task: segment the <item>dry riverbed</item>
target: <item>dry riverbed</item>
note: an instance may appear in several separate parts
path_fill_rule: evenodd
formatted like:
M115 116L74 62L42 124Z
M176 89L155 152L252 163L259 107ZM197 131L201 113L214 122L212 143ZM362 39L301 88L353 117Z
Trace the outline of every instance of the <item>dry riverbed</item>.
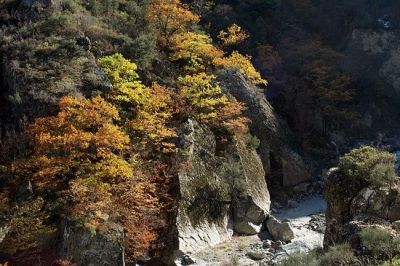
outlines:
M293 253L298 252L306 252L322 246L323 242L326 203L322 196L314 196L292 205L292 208L276 208L276 212L272 214L281 221L288 220L296 237L290 243L274 242L268 232L264 232L256 236L235 236L229 241L214 247L203 250L193 255L188 259L187 264L204 266L231 265L271 265Z

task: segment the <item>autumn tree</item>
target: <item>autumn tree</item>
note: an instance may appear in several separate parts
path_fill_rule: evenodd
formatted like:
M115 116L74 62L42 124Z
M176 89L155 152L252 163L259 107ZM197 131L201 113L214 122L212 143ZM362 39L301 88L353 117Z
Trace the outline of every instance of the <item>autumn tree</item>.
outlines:
M229 56L224 56L224 51L215 46L210 36L206 34L191 32L189 31L176 34L171 37L170 48L172 50L171 61L184 61L184 70L192 73L207 72L212 72L211 66L214 66L218 68L235 68L245 75L249 80L255 84L261 84L266 85L267 81L262 78L260 73L255 69L250 56L245 56L234 50ZM228 28L228 32L221 32L220 37L224 42L232 44L237 43L244 40L247 36L245 32L243 32L239 26L235 25Z
M31 172L32 181L37 188L45 188L58 183L69 182L73 196L79 200L83 207L82 212L89 213L106 208L110 200L109 196L111 185L127 179L132 178L134 161L129 148L130 139L115 122L119 121L120 117L117 109L99 96L89 100L70 97L63 97L60 102L60 112L56 116L40 118L30 125L27 131L33 147L33 152L29 159L21 165L22 170Z
M249 56L245 56L236 51L234 51L230 56L221 58L217 58L214 60L214 64L218 67L223 68L235 68L237 69L243 74L252 82L255 84L267 85L268 82L261 77L261 75L255 68L251 61L251 57Z
M192 72L198 72L205 71L212 63L213 59L220 58L224 55L223 51L216 47L214 45L210 36L206 34L201 33L189 32L184 32L172 36L171 41L171 47L170 47L173 52L171 56L171 60L174 61L183 60L185 63L185 70Z
M336 70L334 66L321 60L316 60L308 65L304 66L305 78L308 84L315 108L319 111L323 118L325 123L332 123L339 118L344 118L348 119L353 118L355 114L342 107L343 104L352 100L354 96L354 91L351 86L351 82L350 77Z
M179 78L179 82L181 86L180 95L184 100L186 104L183 111L188 115L197 119L215 126L225 126L230 132L235 132L235 130L246 130L247 128L248 119L242 116L242 112L245 108L244 105L234 100L228 100L218 83L215 80L215 76L204 73L189 75Z
M229 102L218 111L218 117L215 124L223 125L230 133L235 134L243 135L243 134L248 132L248 125L251 123L250 119L244 116L243 112L247 109L244 103L242 103L233 98L229 100Z
M134 63L124 58L122 54L118 53L109 56L103 57L98 60L98 62L102 69L110 80L114 88L105 96L109 99L113 101L116 105L122 107L119 109L123 112L127 110L129 111L143 102L143 98L146 98L145 87L139 79L139 75L137 72L137 65Z
M152 23L155 27L159 36L159 39L163 45L168 43L169 39L173 34L186 31L187 28L192 24L198 23L200 18L195 14L190 11L188 5L184 4L179 0L151 0L145 17L148 22Z
M130 132L138 141L138 143L149 144L157 148L168 151L173 147L172 143L168 140L175 136L175 130L168 125L173 113L173 98L169 89L156 83L149 87L142 84L136 71L138 67L134 63L126 59L119 53L99 59L99 63L102 68L110 79L114 88L107 96L119 106L119 109L126 119L126 125L130 128Z
M179 82L181 86L180 94L183 99L185 99L187 105L185 107L188 115L192 116L200 120L209 121L217 118L218 111L221 107L225 106L228 102L227 97L223 93L219 85L215 81L215 76L207 74L205 72L193 75L188 75L179 78Z
M160 85L157 83L153 83L152 86L147 88L148 97L141 107L137 109L137 112L135 118L130 120L128 124L132 130L139 133L138 137L144 141L144 144L151 142L152 146L161 149L166 152L172 151L174 147L173 141L172 143L170 139L176 136L175 129L168 125L171 120L174 112L173 96L170 89Z
M68 208L63 208L64 215L78 218L90 231L107 226L104 218L117 214L118 220L127 230L126 242L130 245L131 249L126 252L133 259L138 256L146 254L149 248L157 238L156 226L150 220L156 221L156 214L161 206L159 201L155 195L155 186L149 179L145 177L138 161L139 160L129 136L121 126L122 122L117 108L99 96L92 99L80 99L66 96L62 98L59 105L60 110L57 115L38 119L26 130L32 149L31 155L27 158L20 161L18 165L17 175L30 178L37 194L52 191L57 198L56 202L63 202Z
M218 37L221 41L223 46L229 46L238 44L249 38L249 34L243 30L242 29L241 27L236 24L233 24L227 28L227 31L221 30L218 35Z

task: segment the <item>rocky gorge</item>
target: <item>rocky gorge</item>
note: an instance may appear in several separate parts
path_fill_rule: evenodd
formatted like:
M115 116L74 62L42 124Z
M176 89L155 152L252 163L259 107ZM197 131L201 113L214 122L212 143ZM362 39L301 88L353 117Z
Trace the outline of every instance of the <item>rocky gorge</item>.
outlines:
M112 1L105 3L75 1L7 0L0 4L0 265L112 266L127 265L286 265L291 258L297 258L293 265L378 265L395 261L400 253L400 196L399 169L400 73L397 68L400 61L399 34L395 21L388 24L389 15L376 27L346 21L347 33L336 39L338 28L315 38L321 27L330 28L322 18L319 27L303 9L310 1L274 3L257 1L215 1L211 8L206 1L173 1L191 21L183 31L178 22L176 32L212 32L205 44L189 44L190 54L201 51L201 57L188 60L173 53L177 39L166 40L162 29L147 28L149 22L147 4L158 1ZM120 116L113 113L101 123L116 122L111 128L114 135L104 134L84 142L96 131L90 123L106 112L93 108L79 114L76 125L64 125L68 115L59 115L53 131L46 131L38 139L44 143L55 136L56 142L43 148L36 147L24 130L33 128L32 122L58 113L64 95L81 100L103 97L121 109ZM203 60L201 71L212 71L212 82L201 88L200 110L210 108L217 101L244 104L224 111L237 119L237 109L249 121L245 132L229 132L219 111L209 116L218 122L211 122L195 113L193 104L180 95L183 77L192 75ZM234 54L235 50L250 51L253 56L242 56L269 79L269 85L256 83L248 76L250 66L246 65L245 71L236 65L220 67L211 64L208 53ZM251 24L247 30L258 40L226 47L222 40L216 41L220 26L232 20ZM73 182L76 175L90 176L82 184L103 179L83 167L90 160L98 173L104 170L99 164L108 144L113 156L106 158L107 176L118 176L93 190ZM119 64L124 68L132 67L130 75L110 75L100 63L104 56L120 52L139 64ZM96 193L87 198L101 209L94 211L94 223L86 218L91 206L78 197L90 191L107 191L105 201ZM329 253L339 245L348 245L349 260L324 262ZM57 134L64 130L73 136L80 126L87 130L76 138L77 153ZM348 8L348 3L340 4L337 9L328 8L332 0L308 11L330 10L336 19L349 17L339 13ZM128 169L136 181L119 187L120 171ZM150 119L150 135L142 134L143 123L133 120L140 114ZM51 151L29 165L26 159L37 151ZM161 86L164 90L153 98L142 97L150 88L159 93ZM99 150L100 158L80 157L83 149L93 155ZM125 136L115 129L127 130L133 122L137 128ZM118 148L132 145L138 152L124 153ZM280 30L279 35L262 17L271 13L271 25ZM125 92L130 86L142 91L137 96ZM85 203L77 216L73 208L80 200ZM120 145L116 140L129 138L133 140L129 145ZM168 120L173 132L164 129L160 121ZM149 102L156 105L139 111L135 110ZM201 19L187 12L194 10L203 14ZM163 104L164 97L170 97L171 107ZM213 41L226 50L210 48ZM75 164L60 167L57 163L69 163L76 160ZM208 101L201 102L208 94L216 91ZM51 180L37 180L42 175L49 175ZM129 81L122 85L114 82L124 78ZM124 215L135 221L127 226ZM70 155L73 159L64 161L58 157ZM266 46L265 39L270 32L273 36ZM115 89L127 94L115 97ZM58 144L67 149L52 151ZM156 134L167 135L161 142ZM386 250L373 250L384 245ZM83 113L91 116L86 122ZM40 164L49 166L40 171ZM307 14L304 18L295 12ZM131 106L127 98L136 103Z
M215 139L212 139L213 133L190 120L183 129L181 144L184 153L187 157L184 163L184 171L180 176L181 200L177 220L177 227L179 242L179 253L183 255L180 264L185 265L187 260L199 265L215 265L237 255L234 248L230 252L226 245L234 244L244 246L247 241L249 246L242 251L249 262L249 256L256 260L264 260L273 253L264 253L263 249L252 251L247 251L248 247L263 247L262 240L267 240L266 236L278 242L271 243L269 247L281 241L279 246L292 250L302 250L302 244L306 250L323 245L320 238L321 232L314 243L307 243L308 232L301 230L311 221L307 221L307 215L318 214L324 210L323 204L319 201L304 204L305 210L298 210L300 217L292 217L294 225L276 220L271 212L271 201L265 176L270 170L270 156L282 156L283 178L283 186L289 186L298 185L297 189L308 191L310 176L309 167L303 161L302 157L293 151L289 140L284 147L281 131L288 135L292 134L281 118L277 116L265 97L238 72L233 71L220 74L221 84L225 90L254 108L249 110L249 115L254 118L253 126L258 129L255 134L260 137L260 156L254 148L243 142L235 140L216 155ZM196 257L199 252L208 255L207 262L201 260L202 254L197 261ZM299 237L298 243L293 244L285 247L283 243L288 242ZM282 221L290 217L289 213L279 216ZM214 254L214 247L223 249ZM298 232L293 232L292 226L297 226ZM239 265L249 265L239 259ZM246 237L240 237L240 235L254 235ZM201 175L204 180L198 180ZM214 259L211 254L215 255Z

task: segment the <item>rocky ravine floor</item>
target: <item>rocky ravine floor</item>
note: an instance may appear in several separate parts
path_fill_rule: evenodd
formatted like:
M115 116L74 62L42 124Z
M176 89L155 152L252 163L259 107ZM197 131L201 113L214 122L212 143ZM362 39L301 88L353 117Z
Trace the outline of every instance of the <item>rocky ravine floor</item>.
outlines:
M290 243L274 242L268 232L264 232L256 236L234 236L231 241L201 251L188 258L187 265L211 266L224 265L272 265L288 256L288 254L302 251L306 252L322 246L323 242L326 203L322 196L315 196L299 202L292 202L291 207L285 208L276 207L276 212L272 214L281 221L285 220L289 221L296 237Z

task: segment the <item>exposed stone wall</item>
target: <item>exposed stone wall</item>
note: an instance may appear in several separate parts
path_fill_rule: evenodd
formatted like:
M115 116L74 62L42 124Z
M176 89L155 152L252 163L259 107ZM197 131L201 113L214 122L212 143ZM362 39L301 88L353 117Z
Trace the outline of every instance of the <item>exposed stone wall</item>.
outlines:
M234 231L243 234L257 234L261 229L262 224L268 215L270 206L270 198L261 161L255 150L246 146L243 142L234 138L223 149L217 152L215 134L206 126L190 119L182 128L180 135L180 155L181 159L179 175L180 195L177 223L177 232L179 240L179 253L191 253L206 247L212 246L230 239Z

